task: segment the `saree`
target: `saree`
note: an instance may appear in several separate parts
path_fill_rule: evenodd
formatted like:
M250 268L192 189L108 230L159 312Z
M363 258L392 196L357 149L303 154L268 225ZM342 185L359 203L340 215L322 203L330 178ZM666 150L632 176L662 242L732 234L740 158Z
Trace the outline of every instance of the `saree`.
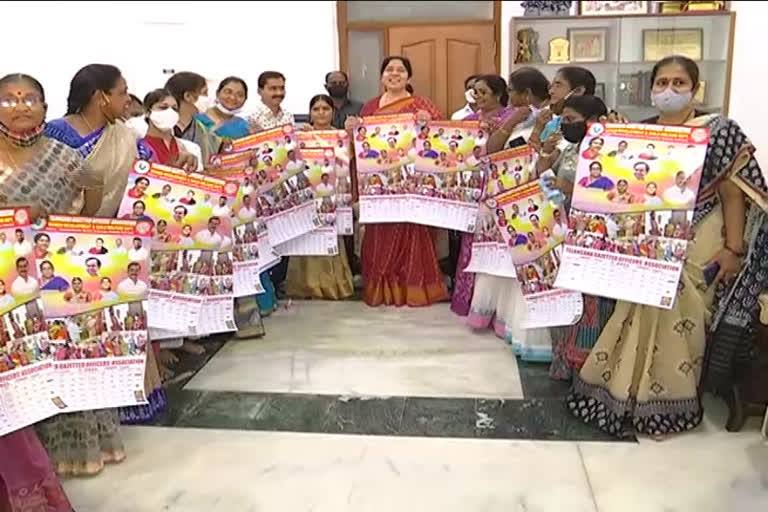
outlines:
M343 239L339 236L339 253L334 256L292 256L289 261L285 286L285 291L287 296L299 299L317 299L340 300L352 296L354 292L353 278L348 261L346 249Z
M100 471L105 462L120 461L126 456L119 431L119 417L116 409L95 410L63 414L48 419L36 425L41 438L56 466L56 470L61 474L92 474ZM96 216L114 218L127 183L128 174L137 155L136 138L132 131L121 122L106 126L82 137L64 118L47 123L45 134L76 150L85 160L85 167L103 183L104 195ZM67 211L64 205L60 211Z
M200 122L206 129L213 132L216 136L229 139L239 138L248 135L249 131L248 122L243 118L235 116L217 126L213 119L205 113L199 113L193 117L195 120Z
M451 310L456 314L460 316L467 316L469 313L475 285L475 274L464 270L470 262L472 251L472 244L474 236L472 233L462 233L458 261L454 281L453 292L451 300ZM501 126L512 116L516 109L515 107L506 107L501 109L496 113L488 121L491 125L492 132L494 127ZM468 121L479 120L483 119L481 112L475 112L464 119Z
M699 193L693 216L694 237L689 246L674 307L668 310L620 301L577 377L567 400L569 410L580 419L618 437L628 436L632 431L655 436L681 432L695 428L702 420L703 413L697 387L704 368L705 344L734 343L731 337L722 338L722 332L738 327L745 336L737 345L749 347L749 326L757 314L759 293L768 283L768 227L765 214L768 190L749 141L736 123L720 116L705 115L693 119L688 125L709 127L711 135L703 167ZM723 231L724 225L722 205L716 189L723 180L732 180L744 193L749 214L745 235L747 258L739 274L731 284L706 285L703 273L705 266L724 245Z
M612 299L583 294L583 315L576 324L569 326L549 328L552 339L552 358L549 373L551 378L558 380L571 380L575 374L580 370L613 312L616 301ZM552 168L557 177L573 183L575 179L579 155L579 144L568 144L563 150L561 156ZM570 212L570 200L571 194L566 195L565 210Z
M68 211L85 188L102 186L101 179L83 161L79 154L63 143L44 136L35 146L35 154L0 182L0 207L31 206L33 220L47 214ZM0 509L15 512L26 512L32 510L41 510L53 512L69 512L71 508L56 475L50 459L34 428L28 427L0 437L0 484Z
M362 272L364 284L363 301L370 306L389 305L417 307L448 299L449 295L445 281L439 267L433 234L434 230L426 226L407 223L393 223L389 224L366 224L361 248ZM415 113L420 110L426 110L434 120L442 118L440 111L426 98L419 96L412 96L383 107L379 106L380 96L369 101L363 106L360 116L366 116L403 113Z

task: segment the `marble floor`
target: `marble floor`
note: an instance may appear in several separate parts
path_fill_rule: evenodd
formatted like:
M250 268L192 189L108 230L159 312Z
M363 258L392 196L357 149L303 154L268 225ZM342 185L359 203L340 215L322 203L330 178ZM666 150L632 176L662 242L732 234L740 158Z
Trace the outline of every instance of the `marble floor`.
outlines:
M768 446L762 443L757 418L736 435L722 429L726 413L723 403L707 396L705 423L694 432L659 443L644 438L615 441L572 419L562 404L568 385L548 379L547 366L516 361L509 347L489 333L473 334L443 305L420 309L370 308L353 301L340 303L298 302L265 320L267 337L251 340L216 340L209 345L209 354L188 365L168 388L170 407L154 426L124 428L128 459L118 466L109 466L99 477L65 481L65 487L77 512L224 512L272 511L531 512L755 512L768 510Z

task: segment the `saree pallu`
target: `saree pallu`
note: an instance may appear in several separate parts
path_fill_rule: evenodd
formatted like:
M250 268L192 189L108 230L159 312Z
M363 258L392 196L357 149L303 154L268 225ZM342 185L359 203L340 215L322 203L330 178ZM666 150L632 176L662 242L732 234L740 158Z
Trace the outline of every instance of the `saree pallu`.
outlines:
M6 512L71 512L71 506L51 464L49 456L31 426L0 437L0 510Z
M353 281L343 237L339 237L339 253L334 256L292 256L289 262L285 287L286 296L300 299L321 299L338 300L347 298L353 295L354 291Z
M394 223L390 224L370 224L366 225L361 247L362 270L364 285L363 301L370 306L391 305L425 306L449 298L448 290L438 264L438 258L432 233L433 229L420 225L405 223ZM364 105L360 116L406 113L415 113L421 110L427 111L433 119L442 119L442 114L428 99L418 96L413 96L379 108L380 97L375 98Z
M101 206L94 216L111 218L115 217L122 199L133 164L138 155L137 144L134 133L121 120L104 127L101 135L86 159L91 168L102 176L104 181L104 186Z
M711 134L703 169L699 195L693 219L695 238L690 242L674 306L669 310L618 301L614 312L577 377L567 402L570 411L580 419L620 438L634 430L642 434L659 435L681 432L694 428L701 422L703 413L698 394L699 379L705 367L705 343L717 343L718 328L729 327L728 319L747 319L757 314L757 296L768 281L766 266L768 243L757 244L767 230L763 210L768 189L745 136L734 122L717 116L706 116L689 123L695 126L709 125ZM706 286L702 270L724 245L723 233L724 221L717 188L723 179L732 180L751 202L748 210L757 213L747 225L744 238L748 240L748 259L737 277L731 285ZM744 329L741 344L749 345L748 330Z

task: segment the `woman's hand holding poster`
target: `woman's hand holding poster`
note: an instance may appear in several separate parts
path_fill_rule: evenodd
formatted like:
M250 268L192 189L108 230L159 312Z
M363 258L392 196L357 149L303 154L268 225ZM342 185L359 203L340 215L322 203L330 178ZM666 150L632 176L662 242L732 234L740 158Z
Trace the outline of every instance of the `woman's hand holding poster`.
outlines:
M336 186L336 228L339 235L353 235L353 208L352 183L350 169L350 145L348 132L341 130L313 130L311 131L301 131L296 133L300 151L306 148L333 148L335 156Z
M144 392L144 374L146 351L148 342L146 314L151 223L147 221L61 216L50 216L34 237L39 240L33 252L40 272L41 297L54 355L54 369L56 396L54 403L64 412L141 404L146 403Z
M506 191L485 201L488 208L493 211L497 226L511 256L527 307L524 328L531 328L575 324L581 316L583 309L582 293L553 288L560 261L560 246L565 237L566 229L563 207L552 203L546 197L538 181L534 180Z
M301 158L304 168L303 172L297 175L296 192L305 200L314 202L319 221L318 228L300 236L291 239L275 247L275 251L282 256L299 255L323 255L330 256L338 254L338 237L336 223L337 194L336 161L334 152L332 148L305 148L300 151Z
M30 226L29 210L25 208L0 210L0 436L22 428L59 413L60 409L54 400L56 396L52 351L47 326L43 317L42 304L39 298L40 280L34 255L34 236ZM47 247L50 239L46 236L38 237L38 244L42 247Z
M675 298L686 251L703 163L709 138L708 129L695 127L630 124L596 124L591 125L581 146L568 233L556 285L586 293L670 309Z

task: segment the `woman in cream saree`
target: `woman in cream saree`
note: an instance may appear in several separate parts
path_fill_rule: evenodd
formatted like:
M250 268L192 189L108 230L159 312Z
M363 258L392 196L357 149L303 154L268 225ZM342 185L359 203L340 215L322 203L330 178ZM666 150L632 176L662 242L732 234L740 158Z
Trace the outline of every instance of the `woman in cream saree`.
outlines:
M693 219L694 238L690 241L674 307L668 310L620 301L577 377L567 401L569 410L577 417L607 432L620 437L631 434L632 430L655 437L693 429L700 423L703 413L697 389L704 365L706 343L718 345L724 328L739 326L747 333L749 322L757 312L757 296L768 283L768 226L764 212L768 202L765 179L753 155L754 148L736 123L717 115L695 115L692 109L685 125L709 127L710 138ZM743 264L719 282L708 286L702 270L712 261L725 261L723 254L730 251L732 257L747 255ZM696 65L675 57L657 64L660 73L672 66L684 67L693 83L697 82L691 72ZM728 246L743 237L745 250ZM744 220L743 235L737 229ZM746 211L737 211L740 203Z

